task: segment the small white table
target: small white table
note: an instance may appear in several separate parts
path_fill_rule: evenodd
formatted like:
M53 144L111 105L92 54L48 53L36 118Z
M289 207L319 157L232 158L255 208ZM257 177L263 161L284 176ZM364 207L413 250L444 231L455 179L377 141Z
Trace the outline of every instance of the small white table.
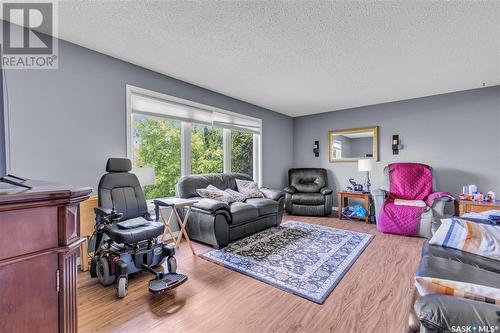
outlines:
M175 248L178 248L181 241L183 234L189 247L194 255L196 255L186 229L186 226L188 222L188 218L190 214L193 205L199 201L197 200L177 198L162 198L160 199L156 199L152 202L155 204L155 212L157 222L160 218L165 225L165 230L162 236L162 242L165 243L167 234L169 234L175 245ZM174 214L178 222L180 229L177 238L174 235L170 227ZM168 221L162 213L161 207L171 207L171 212ZM181 219L177 210L177 208L181 208L183 207L187 207L187 210L184 219Z

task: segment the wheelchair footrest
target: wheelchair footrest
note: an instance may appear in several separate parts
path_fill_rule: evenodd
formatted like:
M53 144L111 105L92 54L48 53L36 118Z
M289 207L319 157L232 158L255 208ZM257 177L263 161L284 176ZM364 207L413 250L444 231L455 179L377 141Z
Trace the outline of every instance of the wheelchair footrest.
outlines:
M187 276L182 274L173 273L169 273L164 275L163 279L157 279L157 278L150 280L149 285L149 291L156 294L164 292L175 288L182 284L187 280Z

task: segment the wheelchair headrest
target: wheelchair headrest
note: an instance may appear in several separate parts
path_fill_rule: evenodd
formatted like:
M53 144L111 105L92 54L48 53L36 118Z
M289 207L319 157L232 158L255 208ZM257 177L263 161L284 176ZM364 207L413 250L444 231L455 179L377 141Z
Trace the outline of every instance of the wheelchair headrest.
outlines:
M132 167L132 164L130 159L124 158L109 158L106 165L106 172L127 172L131 171Z

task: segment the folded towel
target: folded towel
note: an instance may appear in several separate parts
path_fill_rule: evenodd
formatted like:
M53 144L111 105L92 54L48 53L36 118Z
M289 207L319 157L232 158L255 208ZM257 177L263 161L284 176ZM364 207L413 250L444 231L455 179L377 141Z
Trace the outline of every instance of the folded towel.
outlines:
M399 199L395 199L394 202L395 205L407 206L418 207L425 207L427 206L425 202L422 200L409 200Z

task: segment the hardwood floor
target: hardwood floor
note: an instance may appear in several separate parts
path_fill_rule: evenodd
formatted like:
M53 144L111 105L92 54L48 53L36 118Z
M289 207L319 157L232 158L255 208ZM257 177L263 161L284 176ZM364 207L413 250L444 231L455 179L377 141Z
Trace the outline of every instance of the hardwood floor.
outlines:
M346 221L333 218L322 218L285 216L283 221L294 220L375 234L373 240L322 305L311 302L192 255L184 241L176 255L180 272L188 275L189 280L174 291L161 295L153 295L148 292L147 283L153 276L145 273L130 279L128 295L125 299L117 299L115 286L103 287L85 271L78 274L79 332L326 332L403 332L413 292L413 279L423 240L378 233L374 225L367 225L363 222ZM197 243L193 243L198 254L208 251L209 247Z

